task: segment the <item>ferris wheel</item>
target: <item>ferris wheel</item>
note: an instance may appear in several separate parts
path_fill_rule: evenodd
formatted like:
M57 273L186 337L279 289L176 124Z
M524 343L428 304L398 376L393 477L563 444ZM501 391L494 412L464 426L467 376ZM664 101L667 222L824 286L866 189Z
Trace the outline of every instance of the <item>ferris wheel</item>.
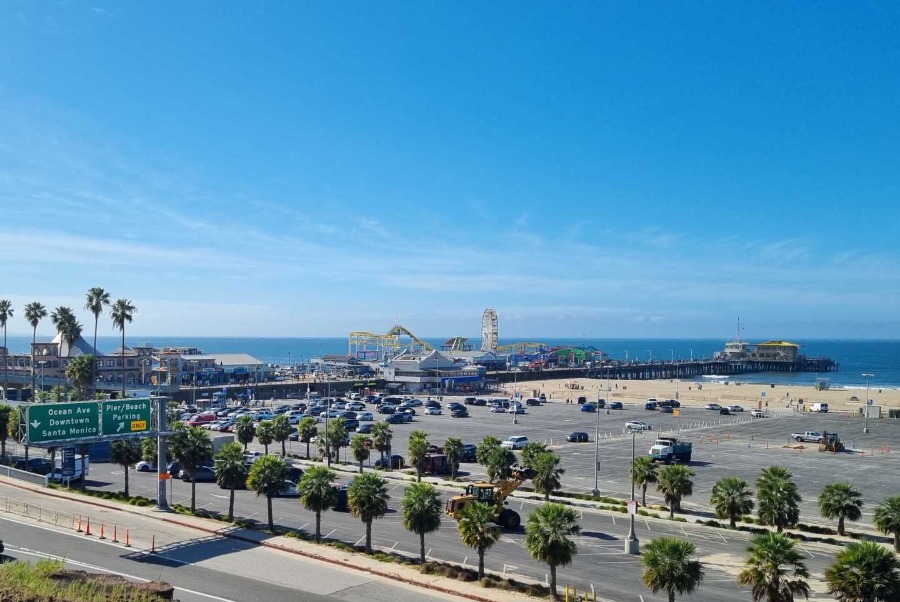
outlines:
M489 308L484 311L482 329L482 340L481 351L494 351L497 349L499 340L498 327L498 320L496 310Z

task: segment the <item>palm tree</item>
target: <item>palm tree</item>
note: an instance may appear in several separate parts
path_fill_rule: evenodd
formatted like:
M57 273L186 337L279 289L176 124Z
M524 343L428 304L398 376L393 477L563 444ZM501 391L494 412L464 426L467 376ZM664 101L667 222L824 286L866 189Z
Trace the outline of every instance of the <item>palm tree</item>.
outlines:
M324 466L312 466L302 476L298 487L301 503L306 509L314 512L316 516L315 539L318 544L321 539L321 516L323 511L327 511L334 503L336 495L332 485L337 478L336 472Z
M441 502L440 497L433 485L425 483L416 483L407 488L402 501L402 517L404 528L420 536L420 562L425 563L425 535L439 529L441 521Z
M532 480L535 490L539 493L543 493L545 497L545 501L549 501L551 493L561 487L561 477L566 471L559 466L561 459L557 454L548 451L540 453L533 457L530 465L535 472Z
M244 446L244 451L247 451L248 444L252 442L256 434L256 427L254 426L252 416L244 415L236 419L234 431L238 442Z
M93 345L94 353L99 355L97 348L97 338L99 319L105 308L110 305L110 295L102 287L93 287L86 293L86 300L85 309L91 311L95 318L95 324L93 340ZM96 386L96 363L92 375L92 388Z
M172 453L176 457L190 477L191 485L191 513L195 512L196 506L196 480L193 475L213 457L212 444L209 437L209 432L199 427L188 427L183 429L183 437L170 437L170 445L173 445Z
M282 451L281 455L283 459L286 455L286 450L285 443L288 439L291 433L291 426L288 418L285 414L280 414L275 417L272 422L272 435L275 442L281 444Z
M155 467L158 467L157 460L158 462L158 441L156 437L147 437L141 440L142 459ZM162 465L166 465L164 461Z
M257 459L251 467L247 479L247 486L259 495L264 495L267 501L268 523L268 531L274 531L272 500L283 489L288 467L284 459L274 456L264 456Z
M112 442L110 449L110 457L112 462L123 467L125 472L125 486L124 493L126 498L129 498L129 470L132 465L141 460L142 456L142 452L140 444L137 439L120 439Z
M424 464L428 451L429 443L427 438L429 434L420 430L415 430L410 433L408 447L409 459L416 471L417 482L421 482L421 474L424 468Z
M346 446L348 441L348 432L345 425L345 422L341 417L331 421L326 430L322 451L325 456L325 445L327 445L328 452L327 457L328 462L332 459L339 460L341 448Z
M314 437L318 434L318 430L315 419L306 415L305 417L301 419L298 425L298 437L299 441L306 443L306 459L310 460L310 443L313 437Z
M818 503L821 514L825 518L838 521L838 535L845 536L845 519L856 521L861 518L861 509L863 505L861 492L848 483L837 482L826 485L819 497Z
M556 570L558 566L568 566L577 552L577 546L569 537L580 533L580 529L574 509L557 503L549 503L531 512L526 523L524 545L533 559L548 564L550 571L550 591L552 600L558 599ZM542 461L548 452L537 456L536 463Z
M894 539L894 548L897 553L900 553L900 496L894 496L884 499L875 509L873 517L873 523L878 530L883 533L888 535L892 535Z
M662 590L666 592L669 602L674 602L676 594L681 595L693 593L703 581L704 575L702 564L697 560L690 559L696 549L692 542L672 537L663 537L652 540L644 546L641 561L644 568L642 579L645 586L655 594Z
M243 455L243 449L239 443L227 443L215 454L214 463L217 483L221 486L230 489L229 506L227 521L231 522L233 518L234 501L236 488L247 482L248 470Z
M793 540L781 533L768 532L753 538L747 550L749 555L745 562L745 568L739 573L737 581L740 586L751 586L753 602L793 602L795 596L801 595L808 598L810 589L806 580L809 576L801 554L796 550Z
M385 452L389 450L391 446L392 432L388 423L382 422L378 422L373 427L372 432L373 444L380 454L380 465L385 466L384 458ZM391 466L389 462L387 466Z
M664 499L669 506L670 514L670 519L674 517L674 513L681 510L681 501L683 497L692 495L693 491L693 486L692 477L695 476L695 472L686 466L677 464L663 467L659 472L658 477L657 489L663 495Z
M13 408L9 405L3 403L0 407L0 461L5 462L6 458L6 444L9 434L11 424L11 420L13 416Z
M350 446L355 460L359 463L359 473L363 474L363 462L370 457L371 440L363 435L355 435L351 440Z
M114 327L121 331L121 344L122 380L122 390L121 394L124 399L125 395L125 331L126 323L131 323L136 309L130 300L126 299L119 299L112 305L111 312L111 317Z
M873 541L852 542L837 554L834 561L825 571L825 578L828 585L828 591L840 602L890 602L900 599L900 560L888 549Z
M630 470L630 478L637 486L641 487L642 493L642 505L647 507L646 494L649 485L657 483L658 477L657 466L653 458L646 456L637 457L633 466Z
M487 474L489 478L489 482L493 482L494 479L504 479L509 477L510 467L516 463L516 458L514 453L509 448L501 447L496 447L491 452L487 466Z
M274 441L273 427L272 422L268 420L262 420L258 425L255 432L258 442L264 446L265 455L268 455L268 446Z
M445 441L443 449L451 468L451 479L455 479L463 452L463 443L461 439L457 437L448 437Z
M495 449L500 448L501 444L501 440L497 436L488 435L477 445L476 452L476 461L487 468L489 467L491 457ZM489 471L489 482L493 480Z
M711 503L718 518L729 518L731 529L736 528L737 517L748 514L752 511L754 504L748 483L736 476L730 476L720 479L712 488Z
M8 376L7 357L8 353L7 346L7 325L9 318L13 317L14 311L11 300L0 300L0 325L3 329L3 358L4 380L4 390L3 399L5 402L8 398ZM5 459L5 452L3 456Z
M36 387L35 374L34 347L36 343L36 329L41 320L48 315L47 311L44 305L36 301L28 304L25 308L25 319L29 322L33 329L33 336L31 350L31 385L32 397L36 399L34 392Z
M366 538L365 549L366 553L371 553L371 529L373 520L383 517L387 513L389 496L387 490L387 482L375 473L367 473L356 477L351 482L348 489L348 503L351 513L362 520L366 527Z
M549 451L547 445L541 442L529 442L523 447L521 456L522 464L527 467L533 467L534 460L541 454Z
M771 525L776 527L777 532L781 533L785 527L791 527L799 523L799 504L802 500L790 471L783 467L773 466L763 470L757 480L757 494L759 519L762 524Z
M96 365L93 353L85 355L78 356L70 360L66 366L65 371L66 378L72 379L76 392L77 399L88 399L90 394L91 386Z
M458 515L458 522L457 529L463 544L476 550L479 558L478 579L484 578L484 557L485 551L494 545L500 538L501 530L494 522L496 518L494 506L488 504L470 503L465 505Z

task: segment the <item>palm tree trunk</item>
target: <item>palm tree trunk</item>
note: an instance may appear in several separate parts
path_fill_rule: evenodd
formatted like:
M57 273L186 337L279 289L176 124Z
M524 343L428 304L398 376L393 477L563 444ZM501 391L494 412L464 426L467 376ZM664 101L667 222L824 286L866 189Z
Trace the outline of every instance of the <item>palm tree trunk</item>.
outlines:
M316 518L315 537L316 543L320 543L321 539L321 518L322 514L321 510L316 510Z
M842 515L839 519L838 526L838 534L842 536L846 535L845 534L845 519Z
M230 494L228 516L227 521L232 523L233 519L233 513L235 494L235 485L233 482L230 490Z
M372 519L366 521L366 546L365 546L367 554L371 554L371 535Z
M780 523L776 525L776 529L777 533L782 533L783 531L783 527Z
M32 395L32 402L37 401L37 397L35 393L36 382L34 364L35 366L34 355L34 345L36 342L36 324L33 328L33 337L31 349L31 375L32 385L31 389ZM27 460L27 447L26 449L26 462Z
M265 455L268 455L268 444L265 444L264 447L264 451Z
M129 494L129 469L128 465L124 465L125 473L125 489L124 491L126 499L130 497Z
M736 516L733 512L730 515L730 528L735 530L736 526Z
M479 560L478 573L479 579L484 579L484 555L485 549L479 546L478 550Z
M670 519L674 519L675 507L675 502L674 500L669 504L670 508Z
M99 314L95 314L95 325L93 341L94 356L94 360L92 368L92 381L90 390L91 392L91 398L94 398L96 394L96 376L97 356L99 355L96 348L97 344L97 334L98 330Z
M268 525L269 531L274 531L273 512L272 501L272 497L266 495L267 503L268 521Z
M894 536L894 546L895 552L900 553L900 531L895 531ZM26 451L27 453L27 449L26 447Z
M668 601L671 602L675 602L675 590L673 589L669 589L668 592Z
M418 463L416 466L416 472L417 482L421 482L421 474Z
M426 562L425 561L425 533L421 531L420 536L420 558L422 563Z
M549 567L550 571L550 595L553 600L558 600L559 598L557 590L557 585L556 565L550 563Z
M550 491L549 489L545 491L545 501L548 502L550 501Z
M309 460L310 458L310 443L309 439L307 439L306 446L306 459Z
M286 457L286 445L285 440L282 440L281 443L282 451L281 456L282 454L282 458Z
M195 497L196 487L196 480L193 474L191 476L191 513L195 513L195 503L196 495Z
M125 332L124 319L122 325L122 345L121 350L122 372L122 389L121 396L124 400L125 396ZM192 513L193 511L193 499L192 501Z
M645 508L647 506L646 497L647 487L648 489L648 485L649 484L646 483L642 484L642 504Z
M359 462L359 473L362 474L363 472L363 462L361 459Z

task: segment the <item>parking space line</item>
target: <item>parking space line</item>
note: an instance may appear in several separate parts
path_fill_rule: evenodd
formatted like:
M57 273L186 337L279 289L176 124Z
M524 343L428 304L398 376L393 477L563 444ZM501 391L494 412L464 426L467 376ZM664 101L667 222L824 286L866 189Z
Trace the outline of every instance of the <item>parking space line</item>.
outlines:
M323 537L322 538L323 540L326 539L332 535L337 529L334 529L331 531Z

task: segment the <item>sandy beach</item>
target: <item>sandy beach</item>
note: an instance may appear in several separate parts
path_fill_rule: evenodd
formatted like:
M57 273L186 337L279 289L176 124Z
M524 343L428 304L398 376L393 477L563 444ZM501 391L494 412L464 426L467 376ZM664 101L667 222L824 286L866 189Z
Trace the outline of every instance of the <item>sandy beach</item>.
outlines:
M707 382L688 380L609 380L610 391L606 392L607 382L593 379L579 378L559 380L527 381L516 386L507 383L505 390L511 396L516 390L526 397L532 396L534 392L545 394L554 401L576 400L580 396L585 396L589 401L603 398L630 403L644 403L648 398L667 399L678 399L684 406L702 406L713 401L722 405L741 405L747 410L758 407L765 408L767 403L770 408L798 407L798 402L803 399L804 405L819 402L828 403L831 411L855 411L864 406L866 395L865 388L818 390L811 386L766 385ZM900 390L871 388L869 394L874 406L880 406L882 414L886 417L888 408L900 408Z

